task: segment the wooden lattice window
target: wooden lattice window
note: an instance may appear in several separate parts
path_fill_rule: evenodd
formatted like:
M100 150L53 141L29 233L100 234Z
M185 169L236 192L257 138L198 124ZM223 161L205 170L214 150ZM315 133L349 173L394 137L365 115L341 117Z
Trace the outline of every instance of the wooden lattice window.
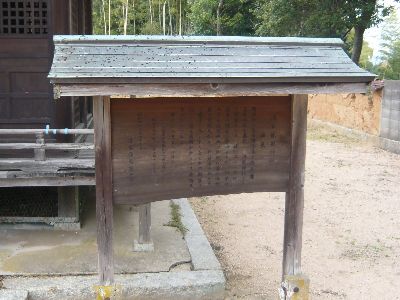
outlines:
M48 12L49 0L18 0L14 1L8 0L0 0L0 35L48 35Z

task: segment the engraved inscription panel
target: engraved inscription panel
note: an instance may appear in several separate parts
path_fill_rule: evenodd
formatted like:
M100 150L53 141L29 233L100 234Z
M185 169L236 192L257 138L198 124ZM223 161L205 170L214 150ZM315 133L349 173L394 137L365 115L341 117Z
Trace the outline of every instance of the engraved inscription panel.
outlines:
M286 191L289 177L290 135L290 97L238 97L232 98L152 99L111 99L113 175L113 198L115 203L126 204L133 204L184 197L267 191Z

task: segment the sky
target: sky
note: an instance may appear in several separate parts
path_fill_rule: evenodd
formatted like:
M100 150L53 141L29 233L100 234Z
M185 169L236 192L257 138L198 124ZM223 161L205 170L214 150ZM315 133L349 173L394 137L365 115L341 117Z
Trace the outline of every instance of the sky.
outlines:
M384 23L385 22L381 22L377 27L373 27L366 30L364 37L364 38L368 43L370 47L374 49L373 59L372 60L373 62L377 62L377 60L380 48L381 40L381 30ZM399 16L400 16L400 3L397 3L393 0L381 0L381 2L384 2L386 6L393 5L397 11Z

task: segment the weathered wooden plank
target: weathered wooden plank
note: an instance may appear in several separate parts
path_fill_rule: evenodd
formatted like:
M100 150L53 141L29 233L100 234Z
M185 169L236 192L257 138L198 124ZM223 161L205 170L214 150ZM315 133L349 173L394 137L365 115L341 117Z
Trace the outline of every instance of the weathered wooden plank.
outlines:
M307 118L307 107L308 99L307 95L292 95L292 106L291 153L291 164L289 184L289 189L286 195L285 211L284 232L283 265L282 278L286 275L297 275L301 273L301 260L302 238L303 213L304 201L304 188L305 166L306 144Z
M16 170L8 171L0 171L0 178L6 178L13 179L17 178L26 179L37 177L56 177L62 178L71 176L72 177L89 177L87 178L94 177L95 173L94 167L93 169L65 169L54 171L45 171L29 170L28 172L24 171L14 171Z
M64 54L68 55L107 55L111 54L120 55L134 54L141 55L156 55L169 56L180 55L184 56L209 55L216 55L229 56L242 55L245 60L246 54L253 56L282 56L285 54L295 56L335 56L344 57L345 54L341 47L273 47L269 46L251 47L212 47L205 45L199 47L188 45L180 47L169 47L165 46L157 47L140 46L132 45L128 46L124 45L106 46L100 47L102 46L88 46L56 47L56 55Z
M66 84L55 88L59 96L69 96L76 95L80 96L101 95L127 95L136 98L169 97L231 97L247 95L250 96L259 96L297 94L311 94L318 93L322 94L337 93L367 93L367 85L364 83L323 84L226 84L211 84L207 83L201 84L149 84L144 83L142 84Z
M93 111L94 116L96 176L96 209L97 231L98 257L100 285L112 285L114 281L113 244L113 239L112 235L113 227L112 177L111 152L111 126L110 103L110 98L106 97L95 97L93 102L94 106Z
M75 218L69 218L49 217L4 217L0 216L0 223L44 223L52 225L55 223L73 223L75 222Z
M0 178L0 187L14 187L37 186L95 186L95 177L79 176L57 177L58 176L46 177L41 177L35 176L37 177L23 178Z
M46 129L0 129L0 135L25 135L27 134L46 133ZM94 134L94 130L92 129L66 129L68 130L62 129L49 129L49 133L50 135L54 133L55 130L57 135L58 134L82 134L87 135Z
M35 161L31 159L0 159L0 170L18 170L18 169L31 171L40 170L44 172L47 170L50 171L56 169L93 169L95 165L93 159L71 159L67 158L63 159L51 159L53 158L42 161Z
M177 56L164 56L160 55L156 56L147 54L143 55L123 55L117 56L105 54L97 56L89 57L81 55L74 55L56 54L54 58L54 63L56 63L56 67L74 63L82 63L82 61L90 61L91 63L100 62L106 62L110 61L117 64L125 62L125 66L128 58L129 64L142 63L157 64L170 62L183 64L196 62L197 63L217 63L222 65L225 64L246 64L250 63L271 64L279 64L292 63L301 65L302 64L343 64L348 63L348 57L315 56L246 56L245 58L241 56L218 56L214 55L200 56L185 56L181 57Z
M73 73L77 77L93 77L94 72L100 72L102 76L98 75L94 77L105 77L110 76L115 77L117 73L125 74L129 72L129 76L125 75L120 76L132 78L137 77L165 77L167 74L171 77L213 76L216 74L221 77L225 77L229 74L233 77L255 77L259 76L276 78L274 77L305 76L314 76L338 75L343 76L358 75L362 74L361 69L337 68L294 68L289 65L284 67L278 68L271 67L265 68L249 68L245 66L232 68L221 67L199 66L175 67L161 66L156 68L146 67L133 67L129 66L117 68L112 65L108 67L83 67L85 66L58 68L57 70L61 76L66 76Z
M25 143L0 143L0 150L9 149L15 149L13 150L22 149L36 149L57 150L90 150L94 149L94 144L88 143L49 143L45 144Z
M229 70L237 71L238 70L248 70L252 71L263 70L284 70L288 69L301 70L327 70L332 71L344 69L349 70L361 70L355 65L349 68L348 63L328 62L319 62L314 60L312 63L308 62L269 62L242 62L244 61L236 62L202 61L194 60L190 61L185 59L185 61L180 60L158 61L140 61L130 60L127 64L127 57L122 58L106 59L97 61L80 59L72 61L66 61L59 63L53 70L60 72L66 71L70 67L72 72L78 69L91 70L112 68L117 70L132 69L132 70L141 69L148 71L161 72L160 69L165 68L173 70L187 70L196 69L208 71Z
M189 61L193 63L201 63L207 61L215 61L219 63L268 63L316 63L320 62L333 63L349 63L349 58L348 56L336 54L335 56L319 54L303 53L292 54L288 53L286 55L282 54L277 54L259 53L255 54L237 53L234 55L218 55L215 53L184 53L179 56L173 53L169 54L151 53L145 52L141 53L111 54L113 53L94 54L90 55L86 54L71 54L59 52L54 58L55 66L63 65L80 60L88 64L100 64L102 63L101 59L104 58L103 63L109 61L114 61L116 62L125 60L126 64L134 63L137 61L150 61L154 63L166 61L182 62Z
M101 84L105 85L112 84L132 84L136 83L145 84L174 84L178 81L182 84L200 84L204 83L213 84L282 84L284 85L290 83L293 85L300 84L322 84L329 85L351 83L363 83L367 86L366 77L364 76L349 76L345 77L341 76L331 76L317 77L313 76L305 77L261 77L230 77L230 74L226 74L222 77L214 76L170 77L148 77L144 76L132 77L127 76L113 77L85 77L67 76L59 79L55 77L50 81L57 86L69 84ZM58 96L59 92L56 87L55 91ZM376 77L371 77L370 80L372 80ZM281 92L271 92L274 93L283 93Z
M321 72L317 70L310 70L310 72L304 72L288 69L288 71L268 70L261 70L257 72L241 72L237 71L224 73L223 70L214 72L190 72L184 71L180 72L168 71L164 70L159 72L146 72L145 70L138 72L133 72L129 68L122 70L106 69L102 68L94 70L85 70L85 68L75 69L76 70L58 72L54 78L78 78L93 78L97 81L101 82L101 78L105 78L105 82L109 83L110 78L115 78L122 81L122 78L169 78L209 78L207 79L214 78L218 81L218 78L239 78L243 80L246 78L255 78L261 82L268 82L272 79L277 79L281 82L285 82L283 78L291 78L293 81L298 80L304 80L308 78L317 82L319 76L321 78L326 77L325 82L330 82L328 78L338 78L354 80L358 77L365 75L362 71L358 70L346 72L340 71L329 71Z

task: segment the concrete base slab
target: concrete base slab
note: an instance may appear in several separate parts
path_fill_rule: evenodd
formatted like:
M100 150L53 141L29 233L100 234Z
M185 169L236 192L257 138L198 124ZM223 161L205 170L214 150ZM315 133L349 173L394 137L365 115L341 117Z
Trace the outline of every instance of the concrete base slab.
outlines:
M3 300L27 300L28 298L28 291L24 290L3 289L0 289L0 299Z
M81 223L79 222L73 222L69 223L65 222L57 222L56 224L55 222L53 226L55 230L72 231L77 231L81 229Z
M154 203L153 208L160 204L157 209L152 210L153 238L156 249L152 252L133 253L132 244L127 237L129 233L117 227L124 227L124 224L120 222L114 227L116 232L116 241L121 241L125 238L123 245L116 245L114 250L116 258L120 255L117 251L122 251L120 247L134 254L129 260L116 260L116 270L131 269L138 265L145 266L148 271L143 271L136 274L120 274L115 276L116 293L109 299L223 299L225 290L225 278L220 265L213 252L187 199L179 199L173 201L181 207L182 222L187 230L184 240L176 228L164 226L168 222L170 210L169 201ZM69 276L68 271L57 276L46 275L32 276L26 274L22 276L9 276L3 273L3 291L16 290L27 290L29 300L46 300L95 299L96 295L96 287L98 283L98 275L81 275ZM164 243L162 234L153 234L161 227L178 235L173 240L171 247ZM184 249L186 254L181 253L174 263L159 263L170 252L180 252L179 248ZM43 260L51 264L53 257L49 257L42 245L33 250L42 251ZM117 210L117 216L115 220L122 220L124 214L130 214L134 209L125 208L122 212ZM0 266L4 266L5 259L1 255L1 247L8 245L3 243L0 247ZM0 232L0 237L10 238L11 233ZM86 257L97 260L96 252ZM30 230L29 235L36 239L36 233ZM77 252L81 253L82 249L78 247ZM46 231L46 233L54 233L54 231ZM191 264L190 271L187 263ZM169 266L165 271L164 265ZM56 244L61 242L57 239Z
M51 274L68 275L97 274L97 250L94 200L87 206L87 212L82 218L82 229L77 231L61 231L37 229L25 230L7 229L0 229L0 275L47 275ZM138 238L138 212L135 207L125 206L114 206L114 260L116 273L165 272L178 263L191 261L190 254L181 234L173 227L165 226L170 220L170 201L160 201L152 204L152 237L155 244L152 252L133 252L133 240Z
M154 243L140 243L136 240L134 240L133 249L133 251L138 252L150 252L154 251Z
M120 290L120 295L113 299L123 299L127 300L132 299L223 299L224 285L225 280L222 271L184 271L182 272L167 272L124 275L116 275L116 282L117 290ZM65 276L61 277L54 277L42 278L38 277L24 278L9 278L4 280L4 285L10 288L18 287L29 290L29 300L57 300L61 299L66 300L90 300L96 299L95 287L98 283L98 276Z

